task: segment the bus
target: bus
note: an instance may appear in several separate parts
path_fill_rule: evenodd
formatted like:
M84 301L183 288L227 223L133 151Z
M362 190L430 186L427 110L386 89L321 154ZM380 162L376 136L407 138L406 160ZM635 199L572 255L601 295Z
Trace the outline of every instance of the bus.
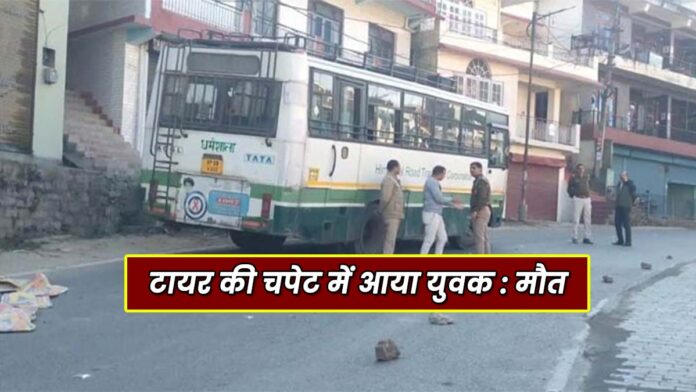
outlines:
M288 237L318 244L344 244L359 253L381 253L381 221L377 210L381 184L388 160L395 159L401 163L406 212L398 236L401 241L422 239L423 184L436 164L448 170L442 185L443 192L467 205L473 181L469 173L469 163L480 161L491 184L494 221L499 223L505 200L507 158L509 151L508 114L500 107L473 100L457 92L456 80L338 47L333 47L299 36L268 40L233 40L211 37L163 40L148 111L150 149L143 162L143 183L147 196L146 208L150 213L168 221L228 230L232 241L244 250L269 251L280 247ZM452 245L465 247L471 234L468 209L445 208L443 215Z

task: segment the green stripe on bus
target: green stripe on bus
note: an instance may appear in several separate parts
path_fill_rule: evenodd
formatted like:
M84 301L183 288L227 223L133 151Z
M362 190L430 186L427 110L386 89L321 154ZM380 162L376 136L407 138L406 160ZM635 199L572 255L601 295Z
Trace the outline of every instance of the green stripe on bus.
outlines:
M290 203L324 203L328 204L355 203L366 204L378 200L380 195L380 190L350 189L304 188L298 189L273 185L251 183L250 198L261 199L264 194L272 194L272 201ZM423 192L415 191L406 191L404 196L407 204L423 204ZM171 173L171 188L178 188L181 180L181 173ZM141 174L141 182L148 185L152 177L150 170L143 170ZM161 185L166 185L167 173L157 171L155 177ZM465 202L469 202L470 194L445 194ZM494 203L503 202L502 194L491 197Z

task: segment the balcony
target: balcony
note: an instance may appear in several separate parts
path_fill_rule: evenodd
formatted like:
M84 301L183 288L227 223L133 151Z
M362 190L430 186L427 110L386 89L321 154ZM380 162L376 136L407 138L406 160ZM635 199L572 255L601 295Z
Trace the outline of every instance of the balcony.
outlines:
M618 117L607 118L607 127L622 131L653 137L687 143L696 145L696 127L692 127L686 128L678 127L673 124L668 128L666 124L658 122L646 121L639 121L625 117ZM582 110L573 113L573 122L577 124L586 125L594 125L599 123L599 114L597 110Z
M242 24L242 10L230 4L214 0L162 0L162 7L163 9L198 21L215 28L223 30L227 32L240 32L244 31Z
M436 16L436 0L356 0L356 3L361 4L380 4L390 8L395 11L399 11L405 15L411 17L421 15L431 16Z
M579 125L562 125L557 122L551 121L544 119L537 119L531 118L529 123L530 127L530 140L567 146L577 148L579 141ZM518 139L524 140L526 131L527 116L518 116L517 121L517 128L516 135Z
M483 25L454 19L448 19L446 24L447 26L447 30L454 33L463 35L485 41L495 43L498 41L498 33L496 29L493 29Z

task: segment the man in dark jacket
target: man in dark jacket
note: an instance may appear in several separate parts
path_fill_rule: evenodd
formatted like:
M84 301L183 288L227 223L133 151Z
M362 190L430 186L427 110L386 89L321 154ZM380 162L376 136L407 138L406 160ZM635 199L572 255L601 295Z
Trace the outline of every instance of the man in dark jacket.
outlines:
M623 171L620 176L620 181L617 186L616 196L615 219L615 225L618 241L614 243L614 245L625 246L631 246L631 226L630 217L631 209L636 199L636 188L633 182L629 179L627 171ZM625 230L625 242L624 239L623 230Z

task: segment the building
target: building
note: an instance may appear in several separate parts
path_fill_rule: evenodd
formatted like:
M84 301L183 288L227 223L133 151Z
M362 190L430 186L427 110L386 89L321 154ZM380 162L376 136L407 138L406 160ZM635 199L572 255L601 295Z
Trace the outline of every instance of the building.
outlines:
M573 110L579 108L581 93L588 89L597 88L597 64L595 59L576 55L558 41L543 20L537 25L538 39L536 43L529 121L527 114L528 73L531 42L526 32L532 16L533 3L529 1L473 0L438 0L437 6L439 17L419 26L414 58L420 59L420 66L429 67L457 78L459 91L470 97L507 108L510 114L511 162L509 169L506 208L506 219L517 219L521 191L525 134L528 126L530 134L529 144L527 202L529 219L558 221L570 219L569 200L565 192L567 169L574 161L580 150L579 128L571 124Z
M556 19L550 29L564 33L565 44L581 47L589 43L596 56L604 56L611 44L611 27L616 19L621 27L618 39L618 54L613 72L613 94L607 101L605 147L598 173L598 190L611 192L621 171L628 170L647 204L646 208L655 216L694 219L696 214L696 62L696 11L693 5L685 6L676 1L622 0L618 3L598 0L575 0L567 2L574 6L577 14L572 20L580 23ZM575 115L582 124L581 161L594 168L596 145L602 141L599 111L600 103L595 97L600 97L599 91L589 90L583 96L582 110ZM539 8L546 9L556 6L554 1L542 1ZM608 68L604 64L600 68L600 79L605 80Z

